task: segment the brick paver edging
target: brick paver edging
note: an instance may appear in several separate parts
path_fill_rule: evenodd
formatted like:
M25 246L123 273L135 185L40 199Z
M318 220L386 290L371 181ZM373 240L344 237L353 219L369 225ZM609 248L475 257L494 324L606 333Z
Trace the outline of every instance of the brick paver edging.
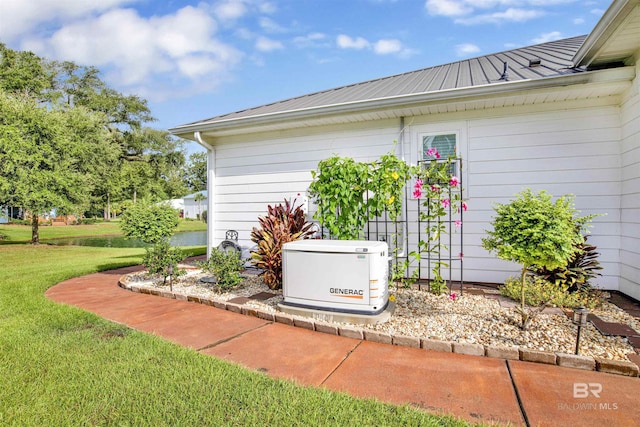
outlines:
M122 288L133 292L198 303L241 314L255 317L269 321L329 334L387 344L418 348L428 350L489 357L510 360L516 360L547 364L592 371L596 371L633 377L638 377L640 371L639 366L632 362L621 361L562 353L541 351L523 348L507 347L444 341L398 335L394 335L347 326L340 326L312 319L279 312L275 313L253 307L210 299L147 288L125 283L121 277L117 284Z

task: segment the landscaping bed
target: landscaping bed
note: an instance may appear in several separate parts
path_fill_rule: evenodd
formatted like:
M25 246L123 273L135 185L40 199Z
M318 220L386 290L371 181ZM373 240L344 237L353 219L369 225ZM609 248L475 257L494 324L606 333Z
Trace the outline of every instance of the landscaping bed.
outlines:
M343 322L336 325L394 336L487 346L570 354L574 354L577 328L561 309L548 310L538 315L527 332L519 328L519 315L511 308L503 306L505 299L499 297L493 298L467 293L452 298L448 295L436 296L424 290L409 288L392 289L396 306L395 312L388 322L374 325L351 325ZM124 286L139 291L143 289L174 298L180 295L185 299L224 303L237 302L243 306L270 313L278 313L277 304L283 301L282 292L270 290L256 274L246 274L241 284L231 290L221 290L214 284L201 282L200 278L211 276L190 265L187 275L172 281L173 292L169 293L169 282L163 283L162 278L150 279L142 272L130 274L120 280ZM596 358L621 361L628 361L627 355L635 351L623 336L603 336L590 322L582 330L580 354ZM620 322L640 332L640 322L613 304L606 302L591 312L606 322ZM260 298L252 299L258 293Z

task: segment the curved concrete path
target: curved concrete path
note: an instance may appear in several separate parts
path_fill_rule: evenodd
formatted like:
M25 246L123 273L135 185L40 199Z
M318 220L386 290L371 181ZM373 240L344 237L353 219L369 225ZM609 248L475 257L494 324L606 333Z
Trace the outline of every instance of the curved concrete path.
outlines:
M359 397L372 397L395 404L410 404L433 413L452 414L473 422L538 426L578 425L583 426L640 426L640 379L526 362L487 358L388 345L331 335L288 326L195 303L130 292L117 286L118 278L141 267L129 267L85 276L65 281L49 289L45 295L53 301L73 305L137 330L155 334L180 345L191 347L196 351L243 365L275 377L289 379L304 385L316 386L349 393Z

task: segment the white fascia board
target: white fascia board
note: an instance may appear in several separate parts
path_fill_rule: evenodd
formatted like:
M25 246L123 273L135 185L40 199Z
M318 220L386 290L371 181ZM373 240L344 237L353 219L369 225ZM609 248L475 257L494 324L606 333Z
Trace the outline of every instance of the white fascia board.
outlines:
M171 133L187 138L195 132L209 132L295 120L346 113L354 113L389 108L410 107L414 105L432 102L458 100L486 96L495 96L537 89L563 87L582 84L630 81L635 77L635 67L621 67L619 68L578 73L540 79L497 83L438 91L381 98L300 109L270 113L239 118L225 119L180 126L170 129Z
M638 4L638 0L615 0L605 12L600 20L575 54L572 62L575 67L588 66L596 59L599 52L629 14Z

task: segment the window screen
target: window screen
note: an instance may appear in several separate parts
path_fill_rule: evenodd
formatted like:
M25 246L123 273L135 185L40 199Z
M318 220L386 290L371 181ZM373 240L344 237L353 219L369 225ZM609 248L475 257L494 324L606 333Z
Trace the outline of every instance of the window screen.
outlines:
M456 157L456 134L444 134L442 135L435 135L423 136L423 141L422 160L431 160L436 158L427 154L427 151L431 149L436 149L439 154L441 159L446 159L450 157Z
M429 150L436 149L440 160L445 161L450 158L457 158L456 149L456 134L442 134L440 135L430 135L422 137L422 147L421 160L426 161L435 159L435 156L428 154ZM458 174L456 162L452 162L449 166L449 171L451 175L456 175Z

